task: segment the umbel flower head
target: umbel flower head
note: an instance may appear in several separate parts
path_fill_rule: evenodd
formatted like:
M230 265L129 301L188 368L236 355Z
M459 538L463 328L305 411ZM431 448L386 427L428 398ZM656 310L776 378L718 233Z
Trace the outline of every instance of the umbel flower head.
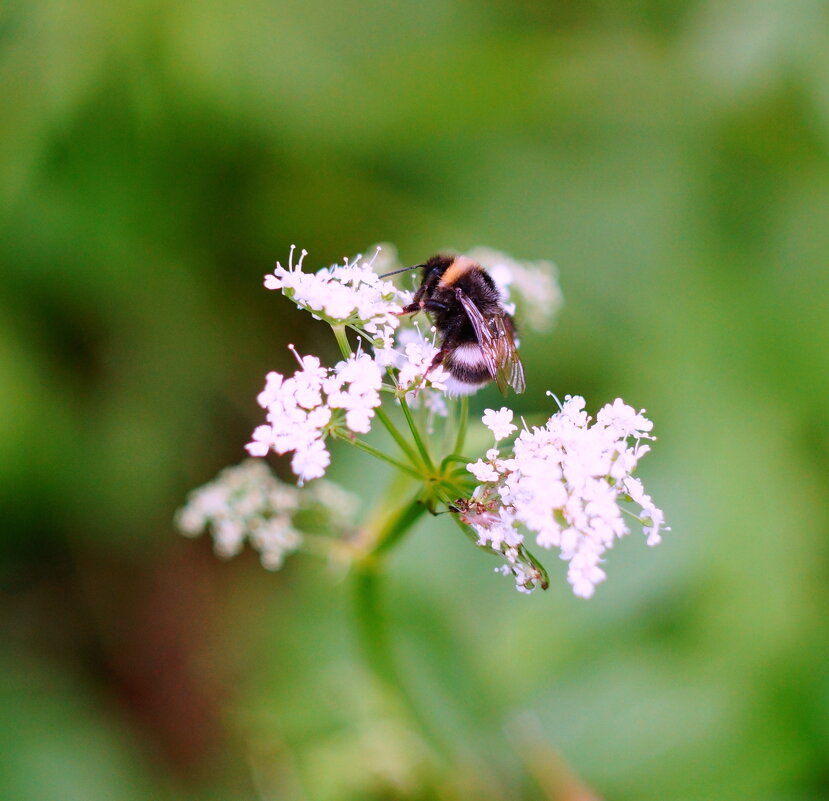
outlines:
M431 386L445 395L447 374L440 370L433 370L426 376L426 353L431 357L437 352L436 342L421 332L417 323L400 319L399 312L412 300L412 292L400 289L375 273L377 268L393 272L398 267L395 248L386 245L377 247L369 259L361 254L315 272L304 272L303 265L307 252L303 249L295 262L295 246L291 246L287 269L278 262L273 273L265 276L264 282L267 289L278 289L301 308L335 327L349 327L371 344L375 360L384 368L390 367L399 372L398 388L427 389ZM522 316L521 325L529 330L548 331L563 302L555 265L546 261L520 262L505 254L489 248L476 248L466 255L489 271L497 287L505 309L513 315L519 307Z
M307 251L302 250L298 261L294 264L295 246L291 245L287 269L278 262L273 274L265 276L265 287L272 290L279 289L287 297L319 318L336 325L350 324L377 331L386 326L396 328L400 320L396 315L402 308L401 300L406 300L392 282L380 278L372 267L381 249L377 247L373 257L365 260L361 253L351 260L345 259L343 264L336 264L313 273L303 272L302 267Z
M210 531L216 553L227 559L239 553L247 540L259 554L263 566L270 570L281 568L286 556L301 548L305 536L312 528L314 533L342 535L351 525L358 499L330 481L317 481L311 487L300 489L277 479L261 459L247 459L240 464L225 468L216 478L191 492L186 503L176 514L176 523L181 532L189 537L196 537L206 530Z
M323 365L317 356L294 353L299 365L292 375L269 372L257 400L267 416L245 447L251 456L288 455L299 485L316 480L310 489L288 488L249 462L225 472L215 481L196 491L179 515L180 528L191 535L210 528L219 554L233 555L246 539L261 552L266 567L277 567L286 554L302 546L304 535L293 511L319 487L332 459L328 444L333 436L379 459L417 482L402 513L369 515L391 529L361 531L346 550L357 558L364 545L372 558L401 537L423 511L445 506L479 546L504 560L498 571L512 577L522 593L548 585L547 572L530 549L555 549L568 564L568 579L576 595L589 598L605 576L602 557L618 538L629 532L628 518L639 522L650 546L658 544L665 526L663 514L633 474L641 457L650 450L652 422L619 399L601 409L593 420L586 414L584 398L569 396L543 426L517 428L510 408L487 409L481 421L494 435L495 445L474 463L463 457L467 426L467 400L455 400L448 392L450 374L434 361L446 343L445 329L424 332L422 321L400 316L413 297L374 272L396 268L393 248L311 272L303 271L304 249L296 262L292 246L287 269L278 264L264 282L331 327L344 358L332 367ZM554 265L548 262L523 263L493 249L477 249L468 256L491 274L506 312L519 314L519 328L546 330L562 302ZM391 436L386 451L360 438L371 430L378 420ZM391 408L381 409L384 392ZM484 335L475 327L479 347ZM475 309L463 308L472 321Z
M652 422L619 399L601 408L593 423L585 411L584 398L568 396L558 412L554 413L544 426L523 429L515 440L511 453L502 454L497 447L489 450L485 458L466 466L480 484L471 497L473 514L466 510L465 521L477 531L480 543L500 552L507 560L505 572L514 574L519 589L531 590L541 579L528 572L519 558L525 530L534 535L536 545L546 549L558 548L561 558L569 563L568 579L576 596L591 597L597 584L606 579L601 564L604 552L629 531L624 514L641 522L649 546L661 542L660 531L665 530L664 515L645 492L640 480L632 476L640 458L650 450ZM499 441L515 430L510 409L502 408L498 413L488 409L482 420ZM625 508L625 501L639 508L636 514Z
M292 453L291 467L301 483L324 476L332 458L326 444L329 436L348 436L368 433L384 387L383 375L390 380L385 389L415 406L424 405L432 418L447 415L447 372L441 367L430 369L438 348L433 330L431 338L423 335L417 322L401 328L401 311L412 295L374 273L382 250L378 246L370 259L360 255L314 272L305 272L302 266L307 253L304 249L297 260L292 245L286 269L278 262L274 271L263 280L267 289L278 289L301 308L343 332L348 328L356 332L368 349L349 356L332 368L324 367L316 356L297 356L301 368L289 377L275 371L267 374L265 387L258 397L259 405L266 410L266 423L257 427L246 447L250 455L261 457L272 451L280 455ZM512 266L498 265L504 293L510 282L510 269L526 273L528 269L513 261ZM385 257L384 269L393 266Z
M186 503L176 514L177 527L187 536L196 537L207 529L212 534L215 552L225 559L240 553L246 540L259 553L263 566L271 570L280 569L286 556L298 550L308 532L340 536L351 527L358 503L356 497L331 482L318 481L308 488L301 489L281 481L273 475L264 460L248 459L238 465L226 468L213 480L191 492Z
M321 477L330 463L330 454L325 445L326 435L342 433L345 429L353 433L368 433L376 408L381 404L380 393L382 378L380 368L368 354L353 354L332 368L324 368L317 357L296 355L301 368L288 378L277 372L267 374L265 387L256 400L267 412L267 424L258 426L246 448L251 456L264 456L271 450L278 454L293 453L291 465L301 484L308 480Z

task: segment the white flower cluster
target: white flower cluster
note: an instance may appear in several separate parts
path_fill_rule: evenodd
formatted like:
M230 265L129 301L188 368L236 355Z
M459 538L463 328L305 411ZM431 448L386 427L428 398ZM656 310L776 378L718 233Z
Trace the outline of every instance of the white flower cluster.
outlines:
M226 468L215 479L190 493L186 504L177 514L176 522L180 530L187 536L198 536L205 528L209 528L214 540L214 549L218 555L228 559L240 552L246 539L260 552L262 564L269 569L279 569L286 555L296 550L302 542L301 534L293 527L292 516L300 508L299 490L278 480L274 477L265 463L257 460L247 460L239 465Z
M305 481L321 477L330 463L330 454L325 445L325 437L342 423L352 433L368 433L375 408L381 404L380 392L382 377L380 367L368 354L360 353L338 363L333 369L321 366L319 358L312 356L298 357L300 368L289 379L277 372L267 373L265 389L257 397L258 404L267 411L267 424L256 427L246 448L251 456L265 456L271 449L278 454L293 452L291 467L302 485Z
M287 270L278 263L273 274L265 277L266 289L279 289L299 306L334 325L349 324L362 330L373 342L374 359L381 368L395 370L397 387L403 391L410 390L413 396L419 391L433 389L437 392L426 393L426 403L445 416L446 372L441 368L432 370L424 382L424 375L437 351L434 341L428 342L417 328L407 327L398 332L401 320L398 314L411 299L411 293L397 288L392 282L381 279L374 270L381 265L383 269L396 267L394 248L386 244L383 251L378 245L371 259L364 260L361 255L313 273L303 272L302 265L307 252L302 250L298 262L294 264L295 245L291 247Z
M568 579L576 596L588 598L606 575L600 566L603 555L616 539L629 533L619 501L633 501L641 510L635 517L642 522L648 545L660 543L660 530L666 530L663 512L655 506L638 479L631 475L641 457L651 449L640 440L651 439L652 422L619 399L601 409L591 426L583 397L567 397L560 411L552 415L545 426L522 430L514 443L512 454L503 458L497 447L489 450L485 458L467 467L480 483L469 504L474 510L461 518L476 530L480 543L500 552L508 559L504 571L514 575L519 588L531 589L534 584L533 577L519 561L519 548L524 541L519 525L533 533L539 547L560 549L561 558L569 562ZM510 409L502 408L498 413L488 409L483 419L498 441L515 430Z
M511 314L515 315L516 301L520 311L520 325L542 332L550 329L557 313L563 304L563 297L558 281L558 272L555 265L550 261L520 262L506 254L490 248L478 247L466 254L487 270L495 282L506 310Z
M441 366L428 371L438 350L434 337L430 340L424 337L416 323L415 326L399 329L394 347L375 349L375 358L381 363L393 369L398 390L405 391L410 403L414 409L422 402L432 413L444 417L448 416L447 395L447 382L450 374Z
M356 497L332 482L318 481L311 488L301 489L280 481L261 460L248 459L238 465L224 469L215 479L190 493L186 505L177 512L176 523L185 536L196 537L208 528L213 536L215 553L227 559L240 553L246 539L259 553L263 566L271 570L280 569L286 556L300 548L303 541L301 530L309 529L326 534L340 534L350 526L358 504Z
M394 330L400 321L396 315L407 300L407 294L399 291L392 282L381 279L374 270L374 263L380 252L379 246L371 259L365 260L359 255L350 260L310 273L303 272L302 265L308 251L302 250L299 260L294 264L295 246L291 245L287 270L278 261L273 274L265 276L264 284L267 289L278 289L298 305L332 324L349 324L358 325L375 334L386 328Z
M287 269L278 262L273 274L265 276L265 288L279 290L299 306L333 325L350 325L372 342L374 360L384 370L391 371L398 390L407 393L414 404L424 403L434 414L446 416L447 372L440 367L425 375L437 350L434 338L430 341L417 329L402 323L398 313L411 301L412 293L398 288L390 281L382 279L375 271L397 268L395 250L391 245L377 246L372 258L366 259L359 255L350 260L311 273L302 271L307 251L303 250L295 262L295 246L291 246ZM488 270L497 284L506 308L511 313L515 313L515 303L510 303L510 291L514 290L530 327L542 330L548 327L561 302L555 266L548 262L523 263L493 249L477 248L468 254ZM319 445L311 455L311 463L324 470L325 455Z

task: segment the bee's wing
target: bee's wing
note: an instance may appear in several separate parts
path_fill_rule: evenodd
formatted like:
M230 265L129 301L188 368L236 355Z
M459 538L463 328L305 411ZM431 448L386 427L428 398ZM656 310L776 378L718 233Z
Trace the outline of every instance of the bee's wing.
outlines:
M491 326L497 330L496 347L496 363L497 367L496 382L506 396L506 385L509 384L518 395L525 391L525 383L523 366L516 346L513 334L514 330L512 322L507 315L503 314L492 319Z
M496 379L498 368L496 357L496 347L494 334L474 302L460 288L456 288L455 293L470 321L481 349L484 361L491 378Z
M482 352L487 369L503 395L507 395L508 386L512 386L517 393L522 393L525 388L523 367L519 358L512 332L512 324L506 314L497 314L487 321L472 300L460 288L456 288L455 293L471 323Z

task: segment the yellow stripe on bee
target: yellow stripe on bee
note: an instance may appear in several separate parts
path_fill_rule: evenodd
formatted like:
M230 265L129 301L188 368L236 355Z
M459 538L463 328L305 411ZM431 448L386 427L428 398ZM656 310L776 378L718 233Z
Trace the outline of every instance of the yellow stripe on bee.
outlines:
M464 256L458 256L444 273L439 283L444 286L452 286L466 273L477 266L473 260Z

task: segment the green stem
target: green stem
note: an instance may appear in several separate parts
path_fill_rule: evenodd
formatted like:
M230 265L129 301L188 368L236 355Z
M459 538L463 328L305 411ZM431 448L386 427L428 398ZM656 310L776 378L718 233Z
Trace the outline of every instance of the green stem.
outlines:
M386 552L401 539L427 510L426 506L416 497L387 519L378 532L372 543L368 553L369 557L376 557Z
M468 412L468 396L465 395L460 397L458 431L453 450L453 454L460 454L464 447L467 432Z
M339 435L339 438L357 448L396 467L400 470L418 479L422 479L422 474L410 466L389 456L378 449L358 439L352 439L351 437Z
M424 464L430 474L434 474L434 466L427 447L416 425L407 402L405 396L401 396L399 399L402 410Z
M633 512L622 506L619 507L619 508L623 514L627 515L638 522L644 526L650 525L650 521L646 521L641 517Z
M416 467L421 467L416 454L407 441L382 408L379 407L374 410L377 418L383 425L401 449Z
M549 577L545 568L531 552L524 545L523 549L524 553L539 574L538 580L542 590L547 590L549 586Z
M451 463L458 463L466 465L475 461L474 459L453 453L442 460L441 465L441 472L445 471L446 467Z
M426 511L426 507L415 497L377 524L377 529L362 557L353 563L353 591L354 617L361 647L368 665L381 685L392 693L439 755L445 753L447 747L424 714L420 704L414 699L394 656L387 619L382 604L380 588L385 553L400 541Z
M375 340L357 326L350 323L347 327L354 332L365 341L373 347L375 347Z
M381 566L373 561L362 561L355 566L353 577L353 605L360 644L364 657L379 683L394 696L421 733L425 741L431 744L436 754L442 756L447 753L448 746L436 731L406 683L393 652L387 617L383 607L381 595Z
M332 325L332 329L334 333L342 355L344 359L348 359L352 354L352 350L346 334L346 327L343 325Z

